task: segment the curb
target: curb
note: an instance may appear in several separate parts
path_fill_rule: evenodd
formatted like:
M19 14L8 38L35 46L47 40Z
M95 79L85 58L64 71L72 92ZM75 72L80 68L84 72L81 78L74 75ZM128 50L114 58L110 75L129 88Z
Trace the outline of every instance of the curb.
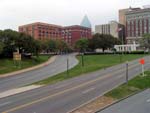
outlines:
M54 56L49 59L47 59L49 60L43 63L32 67L31 67L24 69L13 72L9 73L3 74L0 75L0 78L3 78L15 75L19 74L30 71L40 68L46 66L55 61L55 60L57 56Z
M132 94L128 95L128 96L113 102L112 104L109 104L99 110L94 113L96 113L100 112L112 106L113 105L114 105L126 99L138 94L148 89L149 88L145 89L144 89L140 91L138 91Z

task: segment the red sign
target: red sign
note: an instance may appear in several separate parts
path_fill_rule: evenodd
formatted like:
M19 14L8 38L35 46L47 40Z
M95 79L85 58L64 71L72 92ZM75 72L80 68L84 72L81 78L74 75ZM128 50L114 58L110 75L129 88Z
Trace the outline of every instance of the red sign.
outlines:
M143 58L141 59L140 59L139 63L140 61L140 64L144 65L145 64L145 60Z

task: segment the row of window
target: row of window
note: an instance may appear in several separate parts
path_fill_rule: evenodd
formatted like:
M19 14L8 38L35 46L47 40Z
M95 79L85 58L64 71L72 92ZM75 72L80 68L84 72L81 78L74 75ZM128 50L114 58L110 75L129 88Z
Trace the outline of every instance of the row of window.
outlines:
M143 14L139 13L141 14L135 14L129 15L128 14L127 19L133 19L142 18L146 18L150 17L150 12L146 13L141 13Z

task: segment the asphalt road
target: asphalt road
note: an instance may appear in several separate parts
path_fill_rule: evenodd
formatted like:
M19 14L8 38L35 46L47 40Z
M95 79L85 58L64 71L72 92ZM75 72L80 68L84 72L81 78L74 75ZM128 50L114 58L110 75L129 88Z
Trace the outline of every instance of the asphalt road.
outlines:
M72 79L57 83L57 84L45 86L40 88L29 91L15 95L7 97L0 99L0 112L5 113L57 113L66 113L95 98L101 95L102 95L112 89L125 82L125 74L126 70L125 68L126 64L121 64L102 70L101 70L84 75L79 77L73 78ZM136 60L129 63L129 77L130 79L140 73L141 73L141 65L140 65L138 60ZM145 60L146 59L145 69L150 69L150 58L146 56Z
M79 61L75 58L75 54L69 54L68 56L66 55L59 55L57 56L55 61L48 65L47 65L44 67L34 70L30 71L17 75L9 76L11 77L0 78L0 92L1 92L11 89L16 88L30 84L40 80L42 80L49 77L57 74L66 70L67 68L67 56L69 59L69 68L71 68L75 66L78 62Z
M137 94L118 103L111 106L104 110L100 112L96 112L99 113L150 113L150 89L146 90L141 93Z

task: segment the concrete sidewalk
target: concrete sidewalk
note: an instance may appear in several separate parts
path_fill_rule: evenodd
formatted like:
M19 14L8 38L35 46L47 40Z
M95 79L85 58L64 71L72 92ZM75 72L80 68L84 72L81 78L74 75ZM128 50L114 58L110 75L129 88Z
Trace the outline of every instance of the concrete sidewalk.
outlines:
M48 65L53 62L54 62L57 56L54 56L52 57L47 61L41 64L31 67L24 69L13 72L4 74L0 74L0 78L11 76L23 73L25 72L34 70Z

